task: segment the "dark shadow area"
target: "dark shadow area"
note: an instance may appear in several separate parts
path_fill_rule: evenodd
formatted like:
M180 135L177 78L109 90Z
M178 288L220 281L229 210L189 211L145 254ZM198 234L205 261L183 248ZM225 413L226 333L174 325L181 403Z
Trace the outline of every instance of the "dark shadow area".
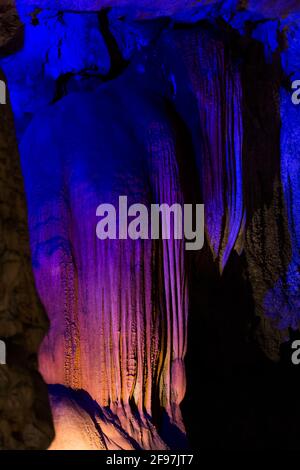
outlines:
M244 147L243 158L244 196L248 222L247 229L250 234L242 256L232 253L221 277L207 245L199 254L190 257L190 309L188 343L186 362L188 388L182 409L191 448L232 450L295 449L299 448L299 432L300 406L299 399L300 377L298 369L291 362L291 341L300 337L298 333L292 333L289 340L281 348L279 363L268 359L258 341L258 332L261 322L255 307L255 301L260 302L264 295L286 268L289 262L289 239L281 186L274 188L280 179L280 120L278 91L282 78L280 62L275 56L273 66L266 64L262 45L245 38L238 42L234 36L229 41L241 63L244 99L243 123L244 127ZM252 219L257 213L261 230L260 238L253 235ZM271 208L269 218L260 216L264 207ZM259 258L259 250L263 251L263 257ZM279 237L280 247L275 244ZM270 266L270 259L275 261Z

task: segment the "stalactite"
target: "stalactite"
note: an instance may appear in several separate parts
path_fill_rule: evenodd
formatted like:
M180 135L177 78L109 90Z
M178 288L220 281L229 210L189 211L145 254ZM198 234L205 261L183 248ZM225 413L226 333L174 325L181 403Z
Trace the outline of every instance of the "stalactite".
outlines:
M232 337L242 330L243 337L237 341L247 351L248 334L264 359L278 360L282 343L288 339L289 329L299 329L299 234L297 141L297 112L285 91L278 96L284 73L291 74L290 53L297 54L297 46L281 51L283 39L297 38L298 30L287 13L298 10L295 2L197 2L160 2L144 0L138 7L130 0L121 3L131 11L127 20L117 7L110 16L97 10L115 5L113 0L61 0L53 11L28 9L28 5L52 7L50 0L17 0L28 31L23 51L2 62L11 83L28 203L32 261L38 292L51 321L51 329L40 350L40 369L48 384L57 435L51 449L162 449L186 444L186 431L180 408L186 392L185 356L187 351L190 266L181 240L98 240L96 236L96 207L103 202L118 205L118 195L128 195L128 203L184 203L187 198L205 204L205 227L209 250L193 260L196 273L209 267L213 287L224 295L230 275L247 278L239 284L251 291L251 316L240 319ZM8 402L0 401L3 434L0 446L16 448L46 446L51 436L51 427L46 424L34 399L42 383L36 371L36 352L48 324L35 290L26 233L26 212L11 113L6 109L0 131L0 150L3 154L2 255L2 288L0 328L19 361L27 360L20 375L0 369ZM11 0L5 0L8 10L0 9L0 19L7 34L0 34L0 52L13 52L11 38L21 37L22 29ZM204 310L209 303L201 299L196 314L225 335L223 304L216 302L212 321ZM150 33L150 24L134 25L133 19L153 18L172 14L174 22L159 22ZM277 21L265 19L274 11L283 16ZM115 30L125 34L122 42L113 36ZM190 24L207 17L210 23ZM205 289L194 283L193 287L206 295ZM27 396L22 411L19 396ZM23 77L31 86L20 86ZM90 13L78 16L78 8ZM130 21L128 32L121 24ZM47 411L45 393L42 408ZM208 368L216 363L208 358Z
M185 199L182 170L184 149L178 145L178 133L183 131L173 123L174 118L151 75L142 76L132 67L120 77L91 93L79 93L63 98L32 121L22 140L21 152L28 199L33 262L38 290L52 323L51 330L40 351L40 368L47 383L64 385L64 397L59 397L57 388L51 392L55 424L61 436L60 426L72 419L82 407L75 394L72 399L67 395L82 388L101 409L100 417L93 409L88 411L109 443L124 439L111 423L107 426L101 414L109 413L119 422L121 431L133 441L135 446L146 448L166 448L162 435L168 440L168 429L174 428L184 441L185 429L179 407L185 395L185 372L184 359L187 348L188 287L184 243L179 240L96 240L96 207L103 202L118 205L118 195L128 195L128 203L184 204ZM176 33L172 40L180 52L198 106L201 147L198 163L198 181L206 208L206 227L213 251L223 269L243 227L243 212L241 166L242 124L241 125L239 76L220 41L215 42L204 32L197 30L183 34ZM213 70L208 80L204 78L208 69ZM194 45L194 53L189 50L190 40ZM83 445L88 445L89 438L84 436ZM42 123L43 132L36 132ZM56 440L54 447L63 444ZM76 403L74 412L70 403ZM62 417L64 406L66 417Z
M138 85L130 94L130 81L134 78L129 76L124 83L111 85L93 95L79 96L74 100L67 98L53 107L43 119L50 124L45 135L36 134L34 121L22 142L23 167L28 190L33 260L38 290L52 321L52 328L41 349L40 358L41 371L48 383L58 383L74 389L83 389L102 407L108 407L120 422L121 428L143 448L165 447L151 421L153 403L158 402L165 411L171 423L185 432L178 406L184 395L185 382L183 361L186 349L187 300L183 245L183 241L117 240L97 241L95 231L95 211L100 202L117 203L117 194L128 195L128 202L163 203L181 202L182 197L171 130L158 99L157 109L152 107L151 98L137 93ZM70 132L75 153L57 146L61 139L61 132ZM130 99L137 105L130 119L123 120ZM93 132L83 115L89 115L94 125L99 126L97 134ZM40 154L46 152L52 163L40 159ZM126 102L120 91L125 84L127 89ZM135 117L137 113L145 116L138 125ZM101 115L103 105L108 111L103 120ZM139 414L140 425L134 412L135 406ZM61 122L69 122L67 129L62 127ZM74 134L74 116L78 127Z
M243 248L243 237L245 218L245 213L243 197L242 152L243 139L242 110L242 88L238 65L234 63L222 41L215 38L207 32L200 29L189 32L176 32L174 39L180 53L180 57L186 69L195 98L196 97L199 115L199 126L198 130L201 142L198 161L199 176L206 217L206 229L209 242L214 255L218 260L220 271L222 272L233 248L240 252Z

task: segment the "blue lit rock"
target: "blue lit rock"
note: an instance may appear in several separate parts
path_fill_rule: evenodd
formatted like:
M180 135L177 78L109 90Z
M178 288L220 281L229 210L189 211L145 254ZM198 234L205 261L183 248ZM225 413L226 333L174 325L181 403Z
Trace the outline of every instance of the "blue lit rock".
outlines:
M32 116L36 111L48 105L55 99L57 91L57 79L67 74L78 76L82 74L89 75L104 75L108 72L110 65L110 58L98 25L98 18L96 14L79 15L74 13L44 12L34 15L32 8L20 10L21 17L25 25L25 33L24 44L21 50L15 54L3 60L1 64L6 74L9 85L18 131L22 130L26 127Z

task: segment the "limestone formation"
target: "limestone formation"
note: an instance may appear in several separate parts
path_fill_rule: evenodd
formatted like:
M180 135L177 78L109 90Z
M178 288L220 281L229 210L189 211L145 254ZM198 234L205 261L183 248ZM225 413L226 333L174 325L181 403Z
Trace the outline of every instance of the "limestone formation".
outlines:
M0 265L1 297L0 336L8 345L8 366L0 366L0 448L47 448L53 436L46 389L37 370L37 353L39 349L39 370L48 385L56 433L51 449L171 449L187 447L187 434L198 447L198 430L206 426L201 436L222 447L232 434L242 447L258 445L265 428L277 444L280 422L271 422L278 406L284 416L288 393L281 395L268 379L283 360L285 344L299 331L299 246L299 108L291 102L291 80L300 79L299 34L300 7L298 0L277 1L67 0L3 0L0 10L0 64L7 77L14 119L9 104L0 107L1 236ZM205 203L206 245L202 252L188 256L181 240L96 240L96 209L100 203L117 203L119 195L127 195L130 203ZM271 388L264 426L259 426L260 405ZM259 385L251 378L254 367L258 368ZM52 326L43 341L48 325L46 311ZM19 143L22 171L20 167L16 135ZM226 391L226 379L235 383ZM195 374L200 381L199 389L193 381ZM255 395L257 407L250 408ZM27 223L30 230L30 253Z

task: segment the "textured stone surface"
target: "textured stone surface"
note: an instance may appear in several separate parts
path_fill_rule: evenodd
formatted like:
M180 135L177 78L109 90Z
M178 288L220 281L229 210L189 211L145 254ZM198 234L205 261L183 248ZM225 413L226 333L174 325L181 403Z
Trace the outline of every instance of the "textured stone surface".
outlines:
M298 110L290 102L289 79L299 78L299 2L293 1L143 1L17 0L27 33L23 50L2 63L11 86L29 205L32 255L38 290L53 324L40 352L41 368L49 387L57 434L52 448L117 449L174 447L186 432L179 407L185 394L184 358L187 350L187 300L191 297L196 306L197 351L203 351L209 370L230 370L230 364L249 361L247 341L259 346L260 362L279 360L282 344L299 326L299 220ZM192 273L179 243L130 243L126 249L120 242L108 242L99 247L96 243L93 222L98 203L115 201L116 194L127 193L149 204L152 200L170 202L175 198L199 199L206 204L206 231L210 249L194 261ZM33 286L26 236L23 245L10 234L8 254L3 257L4 329L20 347L24 358L29 350L34 356L46 327ZM3 448L45 445L51 433L49 426L38 433L31 371L36 365L6 379L3 375L4 398L8 390L21 390L19 398L3 406ZM9 1L9 10L2 9L2 51L11 52L11 38L23 30ZM242 306L234 322L217 299L218 288L234 313ZM18 207L24 234L26 225L24 200L17 204L4 192L5 200ZM233 289L233 277L249 296L249 307ZM171 15L176 27L162 19L157 22L134 21ZM25 270L18 270L22 246L26 254ZM194 29L175 22L194 23L207 20ZM19 172L12 193L22 186ZM19 422L25 423L26 436L18 432ZM192 292L188 292L189 277L195 276ZM98 15L99 8L114 7L110 12ZM16 288L26 281L26 296ZM16 316L11 299L22 307ZM239 353L229 344L233 339L239 347ZM20 410L18 423L12 408ZM220 34L209 34L209 28L219 30ZM225 338L220 347L215 337ZM220 357L211 349L214 342ZM254 418L247 415L246 426ZM1 142L10 137L7 130ZM78 11L90 12L79 17Z
M18 133L23 132L34 113L46 106L64 93L65 84L74 76L74 89L77 82L84 80L88 83L87 77L97 80L97 77L106 75L110 68L110 58L99 27L97 15L93 14L78 15L74 13L42 12L35 16L31 10L23 13L22 19L26 25L26 34L24 38L23 47L16 53L2 60L2 65L8 80L11 94L14 114ZM16 74L16 65L19 70Z
M149 241L96 241L95 236L95 211L100 202L118 203L118 195L128 195L128 203L141 202L173 203L182 199L173 135L175 131L169 122L161 99L144 85L139 85L139 75L129 73L92 93L70 95L32 121L22 140L21 149L29 206L33 260L38 290L52 322L52 328L40 352L40 368L47 382L85 390L100 407L106 407L119 419L121 427L142 448L161 448L165 446L151 422L158 405L164 411L170 423L184 433L179 406L185 391L185 380L183 360L186 349L187 296L182 241L153 242ZM71 148L56 145L62 140L62 132L74 141ZM40 153L52 155L52 163L47 159L40 159ZM49 133L36 132L40 122ZM130 421L136 421L130 431ZM138 426L137 413L142 424ZM121 92L126 87L126 96Z
M14 126L13 119L9 104L1 106L0 125L0 165L1 187L0 222L1 231L0 240L1 247L0 252L1 273L0 278L1 291L0 304L0 336L7 344L7 365L0 366L0 449L34 449L47 448L53 436L49 406L46 388L37 370L37 354L38 348L48 328L48 320L37 295L32 271L27 224L27 213L17 145L14 134Z
M152 15L168 15L183 11L187 11L192 8L197 8L216 5L220 8L224 7L231 11L243 9L256 12L267 16L275 17L292 12L299 11L299 4L297 0L289 0L284 2L281 0L270 1L272 0L263 0L258 2L255 0L235 0L231 1L225 0L221 1L215 0L198 0L198 2L191 0L184 1L180 0L167 0L162 3L160 0L142 0L137 3L133 0L56 0L54 5L54 0L17 0L18 5L31 5L49 8L57 7L57 9L67 10L71 9L85 11L97 10L107 7L117 7L121 6L132 7L139 12L151 12Z
M221 273L234 247L239 252L243 250L242 236L244 228L241 163L242 155L241 78L234 62L221 40L203 29L166 33L151 53L143 54L120 77L87 93L81 92L63 98L37 115L30 124L22 139L21 150L29 207L33 261L38 290L52 322L52 328L41 349L40 358L41 370L47 382L68 386L60 402L61 389L54 391L53 410L58 436L64 436L62 426L76 427L82 405L79 399L71 413L70 396L75 389L83 389L97 404L101 412L114 416L127 438L122 445L158 449L178 445L178 435L184 440L185 430L179 406L185 394L185 373L183 361L187 346L187 275L184 253L181 242L95 241L95 209L99 203L108 201L117 205L117 194L128 194L130 202L180 202L186 198L186 182L196 192L200 188L207 207L206 229L215 259ZM202 138L195 158L185 139L185 128L178 114L185 108L187 114L192 108L197 125L191 131L195 139ZM92 444L87 435L74 438L85 447L102 445L88 418ZM109 441L113 442L120 430L105 430L105 421L99 419L99 428ZM197 168L191 181L187 161ZM67 444L56 437L55 448ZM88 414L94 420L97 412L93 408ZM227 100L213 99L227 94ZM227 226L225 232L221 229L225 219ZM162 57L168 57L162 68ZM138 410L139 425L134 410ZM41 160L40 154L50 156Z
M27 222L27 213L24 189L14 128L14 121L9 100L6 105L0 105L0 177L1 181L0 222L0 329L0 338L5 341L7 349L7 364L0 367L0 449L46 449L54 436L46 386L37 370L38 366L37 354L39 346L49 326L47 317L38 297L32 272ZM22 45L23 27L14 8L14 2L3 1L0 7L0 53L2 57L13 53ZM0 72L0 79L6 81L6 77Z
M22 43L23 33L23 26L20 20L16 10L14 6L12 1L10 5L6 6L1 3L0 8L0 55L2 56L5 54L14 52L20 47Z

